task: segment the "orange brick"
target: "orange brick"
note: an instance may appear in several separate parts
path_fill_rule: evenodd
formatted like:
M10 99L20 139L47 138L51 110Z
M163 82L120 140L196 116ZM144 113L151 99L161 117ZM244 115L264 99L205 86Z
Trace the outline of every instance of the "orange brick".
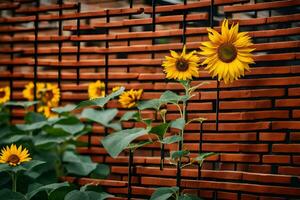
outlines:
M282 129L300 129L300 121L275 121L273 122L272 123L272 128L273 130Z
M291 132L290 135L290 140L293 141L300 141L300 132Z
M222 154L221 157L221 161L234 162L259 162L260 160L260 159L259 155L255 154Z
M271 108L272 105L270 100L255 100L251 101L236 101L220 102L220 109L224 110L228 110L228 109L232 110L237 109L249 109L266 108Z
M290 156L280 155L264 155L262 159L263 159L263 163L276 164L289 164L291 162L291 158Z
M286 137L286 133L274 132L260 132L259 135L259 140L262 141L284 141Z
M300 100L298 99L280 99L275 101L275 106L278 107L296 107L300 105Z
M300 144L273 144L272 147L272 151L278 153L276 152L283 153L299 153L300 151Z

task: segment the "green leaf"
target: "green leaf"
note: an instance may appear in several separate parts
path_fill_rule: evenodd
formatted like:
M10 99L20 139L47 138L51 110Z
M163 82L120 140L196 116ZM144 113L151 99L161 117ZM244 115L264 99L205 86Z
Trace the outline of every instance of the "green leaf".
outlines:
M85 193L89 196L89 200L103 200L111 197L115 197L114 196L109 194L105 192L97 193L99 192L91 191L86 191Z
M4 171L8 172L12 172L16 173L20 171L30 170L35 167L45 163L44 161L32 160L21 164L14 167L9 165L5 163L4 164L0 164L0 172L4 172Z
M179 200L202 200L202 198L192 195L188 194L184 194L184 195L179 196Z
M26 194L26 199L30 199L38 193L42 191L46 191L48 194L57 189L61 187L65 187L70 185L66 182L63 183L55 183L47 185L42 186Z
M110 128L114 129L114 130L118 131L122 130L122 126L120 122L115 122L108 124L107 127Z
M25 196L22 194L18 192L14 192L10 190L5 188L6 189L1 189L0 192L0 196L2 200L26 200Z
M140 113L136 111L130 111L126 112L121 118L120 121L127 121L132 120L139 121L141 118Z
M185 122L184 118L180 118L176 119L176 120L171 122L170 126L171 128L175 128L181 130L181 131L184 130L185 126Z
M91 121L99 123L105 126L108 126L110 121L117 115L118 111L117 109L111 109L100 111L94 109L88 108L90 109L86 109L81 113L81 117L84 118L91 120Z
M96 167L97 165L96 163L92 163L76 162L73 162L65 164L65 167L68 173L69 174L73 174L81 176L85 176L89 175Z
M139 137L144 135L148 134L148 130L141 128L135 128L131 129L128 129L116 132L111 134L107 136L101 141L104 147L110 155L111 156L115 158L134 140Z
M151 141L147 140L145 141L140 141L137 143L130 143L128 146L129 149L134 149L134 150L141 147L146 145L152 143Z
M171 159L173 160L177 160L181 158L182 157L189 155L190 152L187 150L181 150L179 151L175 151L171 152Z
M70 112L76 108L76 105L72 104L67 104L67 105L60 107L52 108L51 110L56 113L61 114L69 113Z
M61 137L49 135L38 135L34 137L34 145L39 148L47 149L52 148L53 143L54 144L57 145L63 143L65 140L66 142L66 137L62 136Z
M96 169L97 165L97 164L92 162L90 157L88 156L84 156L78 155L71 151L66 151L63 156L63 161L66 162L65 167L68 173L82 176L86 176L90 174L92 171Z
M104 179L108 177L110 173L110 167L108 165L104 164L97 164L97 165L96 169L93 170L90 176L92 178Z
M29 124L31 124L37 122L45 121L47 120L45 116L43 114L34 112L27 112L24 118L26 123Z
M53 191L52 191L48 197L48 200L64 200L65 196L74 189L71 187L62 187L57 189Z
M76 190L74 190L70 192L66 195L64 200L89 200L89 197L87 193Z
M179 190L179 188L177 187L160 187L162 188L158 188L151 196L150 200L165 200L169 199L172 195L176 194Z
M42 128L43 127L49 124L48 123L47 121L39 121L41 122L37 122L30 124L17 124L16 127L21 130L24 131L31 131Z
M150 133L156 134L160 139L161 140L162 140L164 136L168 129L169 125L169 123L163 123L154 127L150 130Z
M170 136L163 139L162 142L164 144L170 144L178 142L182 140L182 137L178 135L172 135L174 136Z
M72 134L73 135L83 130L85 126L84 125L83 123L77 123L79 124L74 124L70 125L66 124L56 124L55 123L54 128L59 128L63 130L68 133Z
M177 94L173 92L168 90L169 91L166 91L161 95L160 100L159 98L161 104L171 103L175 103L176 104L181 101L183 101L187 99L187 96L183 96L177 95Z
M17 106L27 108L34 105L39 103L39 101L10 101L8 102L7 102L3 105L6 106Z
M161 103L159 99L153 99L145 101L140 101L137 106L137 107L139 110L152 109L159 110L159 109L161 105Z
M125 88L123 87L122 86L119 90L108 95L106 97L100 98L84 101L79 103L75 109L77 109L89 106L97 106L103 108L106 103L110 100L118 96L124 92Z
M196 157L192 159L192 162L198 162L198 163L201 167L205 159L212 156L216 155L218 154L213 152L209 152L207 153L202 153L200 154Z

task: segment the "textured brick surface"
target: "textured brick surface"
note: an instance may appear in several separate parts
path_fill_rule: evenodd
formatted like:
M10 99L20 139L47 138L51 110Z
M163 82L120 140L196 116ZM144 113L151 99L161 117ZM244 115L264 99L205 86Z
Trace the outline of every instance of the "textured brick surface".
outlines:
M199 77L191 84L196 85L203 81L210 82L195 92L195 96L189 101L187 115L189 119L200 117L208 118L203 125L203 133L200 138L200 124L191 122L186 128L185 138L185 148L190 150L192 157L196 156L198 151L207 152L213 151L219 154L205 161L201 170L201 179L197 181L198 173L197 166L182 170L182 184L184 192L192 193L207 199L278 200L299 199L300 155L300 91L299 40L300 28L295 25L299 22L300 16L294 8L299 5L299 1L293 0L265 1L225 0L214 0L214 4L218 17L214 18L216 30L220 30L221 21L219 16L227 16L232 21L239 22L241 31L248 31L253 38L255 64L250 65L252 70L245 72L246 77L227 85L220 83L220 103L218 131L216 129L216 111L217 83L202 66L199 70ZM129 89L144 89L143 100L158 98L167 88L183 94L183 87L174 81L166 80L161 65L163 57L169 54L170 48L178 51L182 49L183 19L189 22L185 31L187 50L199 50L199 43L208 39L206 27L209 23L210 0L199 1L188 0L186 4L156 6L156 30L152 31L152 7L140 1L133 1L133 8L129 8L127 1L118 0L93 2L82 1L82 13L76 14L76 3L68 2L61 7L54 3L48 5L41 3L40 8L36 8L30 1L15 1L15 3L5 2L0 4L0 87L12 84L13 88L12 96L13 100L23 100L22 90L26 84L34 79L33 66L38 61L37 81L57 83L60 69L61 105L87 100L88 82L107 79L109 92L113 87L122 85ZM157 186L175 186L176 167L170 164L168 151L177 149L177 145L166 145L166 157L164 163L164 170L159 170L160 158L160 147L158 143L145 146L135 152L133 183L132 191L135 199L148 199ZM79 153L90 155L93 161L111 165L111 175L108 180L64 178L71 182L76 181L80 184L99 184L117 197L111 199L127 199L128 152L122 152L118 158L114 159L108 156L106 150L98 144L105 134L105 129L98 125L92 125L91 148L83 147L77 149ZM12 110L12 123L22 123L25 111L19 108ZM167 120L174 120L180 117L176 106L168 105ZM33 22L39 12L38 49L33 48L35 39ZM142 117L150 118L157 122L161 120L160 116L152 110L142 111ZM119 108L118 118L126 112L115 99L108 104L108 108ZM141 123L125 122L122 127L127 128L145 126ZM58 35L58 19L62 19L62 36ZM82 136L78 140L88 142L89 136ZM77 19L81 19L81 26L77 28ZM60 8L64 12L62 17L58 15ZM36 50L39 54L36 61L34 55ZM76 34L77 29L81 30L80 35ZM110 22L106 22L107 12ZM80 50L76 45L81 42ZM105 68L109 71L106 78ZM199 150L199 141L203 144ZM78 75L76 68L80 68ZM59 52L62 56L60 61Z

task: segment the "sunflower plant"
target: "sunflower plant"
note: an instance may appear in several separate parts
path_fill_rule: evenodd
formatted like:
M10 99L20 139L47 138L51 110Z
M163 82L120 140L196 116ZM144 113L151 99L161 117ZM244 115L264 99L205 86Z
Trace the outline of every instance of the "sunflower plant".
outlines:
M41 113L31 111L32 105L39 105L40 101L30 102L18 102L8 101L2 105L2 109L0 112L0 117L6 120L5 123L1 121L0 126L0 147L3 147L0 156L0 176L4 179L0 183L1 188L7 189L0 189L0 196L5 195L10 195L19 199L52 199L58 195L64 195L66 199L71 200L75 196L71 195L78 192L77 188L73 185L65 183L59 183L63 177L71 175L79 177L84 176L102 178L106 178L110 173L108 165L94 163L89 156L78 155L76 152L76 147L81 146L86 146L86 143L78 141L79 137L91 131L91 127L81 122L80 118L81 117L71 112L77 106L73 105L69 105L62 107L53 108L52 112L57 116L53 118L47 118ZM24 118L25 123L13 125L9 123L9 115L8 108L14 106L23 107L27 112ZM110 196L99 187L93 189L89 187L79 191L85 195L91 196L90 199L95 199L95 194L102 195L104 199ZM11 174L13 185L13 190L9 190L9 178L5 173ZM43 163L40 167L35 160L39 160ZM14 188L19 185L17 192ZM67 195L71 190L74 193ZM26 149L21 147L26 145ZM17 145L9 145L13 143ZM29 156L29 149L31 153Z

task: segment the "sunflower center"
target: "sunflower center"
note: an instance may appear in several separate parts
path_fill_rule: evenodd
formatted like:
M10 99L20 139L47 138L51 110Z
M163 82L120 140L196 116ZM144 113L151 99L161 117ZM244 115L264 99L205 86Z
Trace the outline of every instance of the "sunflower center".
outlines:
M50 101L54 96L53 92L49 90L45 92L45 96L44 96L47 101Z
M18 156L14 154L13 154L11 155L10 155L7 161L9 163L18 164L20 160L19 156Z
M99 86L96 91L96 93L98 96L102 96L102 90Z
M4 91L0 91L0 98L3 98L5 96L5 92Z
M234 45L226 43L222 44L218 49L218 55L219 59L223 61L224 62L229 63L233 61L237 56L237 51Z
M179 71L183 72L187 71L188 67L188 63L185 59L181 58L179 58L176 62L176 69Z

